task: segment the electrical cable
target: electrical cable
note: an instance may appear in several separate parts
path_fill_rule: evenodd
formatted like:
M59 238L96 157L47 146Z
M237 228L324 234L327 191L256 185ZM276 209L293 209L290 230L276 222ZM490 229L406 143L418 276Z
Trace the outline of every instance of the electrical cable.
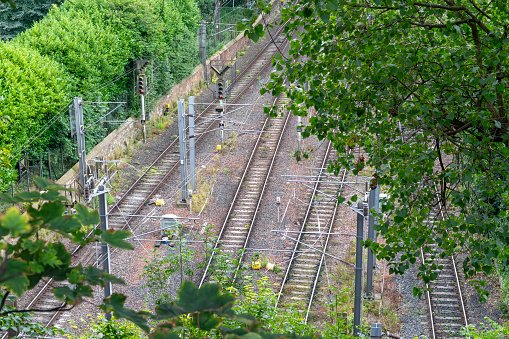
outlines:
M118 211L119 209L120 215L124 220L126 224L132 233L134 234L134 231L130 225L126 217L124 212L120 209L120 206L117 206ZM144 247L143 242L142 244L139 240L139 244L144 248L146 252L150 254L148 250ZM116 204L115 197L114 199L113 195L108 192L108 193L112 199L115 204Z
M119 105L106 114L101 117L96 121L85 128L84 127L85 132L87 130L96 124L100 122L103 118L107 117L107 116L115 111L119 108L125 104L119 104Z

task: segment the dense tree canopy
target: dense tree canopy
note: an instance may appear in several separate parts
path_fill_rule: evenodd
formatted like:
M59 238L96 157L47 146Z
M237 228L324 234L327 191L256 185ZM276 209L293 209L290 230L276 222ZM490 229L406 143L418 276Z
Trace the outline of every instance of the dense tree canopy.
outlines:
M347 148L362 147L367 156L361 159L343 155L330 168L337 172L343 165L355 171L372 170L374 175L373 185L379 184L390 196L390 202L384 207L390 218L378 228L386 244L372 245L378 257L390 260L392 272L402 273L420 258L420 248L435 254L434 259L462 251L467 255L462 266L468 278L480 271L490 272L496 259L506 259L509 236L506 209L506 200L509 149L508 78L509 10L507 1L461 0L319 0L309 1L297 0L282 11L281 22L286 22L285 34L292 39L289 59L279 57L274 63L280 72L266 88L276 95L284 91L295 101L291 108L296 115L307 115L305 108L314 107L318 115L310 117L305 136L316 135L321 139L328 138L341 153ZM436 277L437 260L419 266L419 276L426 282ZM285 77L291 82L309 83L309 91L303 92L282 85ZM263 35L261 27L248 26L250 37ZM431 214L437 214L440 223L426 223Z
M52 7L54 3L58 5L61 2L57 0L18 0L15 2L16 8L14 8L8 3L0 3L0 39L6 40L14 38L18 34L31 27L33 23L43 18Z

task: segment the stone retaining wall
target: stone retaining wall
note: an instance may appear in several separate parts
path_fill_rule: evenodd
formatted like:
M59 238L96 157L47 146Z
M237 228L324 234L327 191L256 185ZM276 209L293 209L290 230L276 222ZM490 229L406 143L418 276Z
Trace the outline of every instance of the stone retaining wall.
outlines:
M91 151L87 155L87 159L92 159L101 157L105 160L115 160L118 155L123 154L129 144L133 143L142 131L140 122L130 117L127 121L111 133ZM162 116L167 105L174 101L187 97L192 90L198 87L203 78L203 66L199 65L193 71L191 75L172 88L170 92L162 97L158 102L154 110L150 112L152 119ZM214 60L230 60L234 59L238 52L242 51L250 40L241 32L236 38L232 40L207 60L207 64ZM69 185L76 179L79 169L78 162L56 182L63 185ZM259 16L255 23L256 24L260 22L262 18ZM276 0L272 0L272 4Z

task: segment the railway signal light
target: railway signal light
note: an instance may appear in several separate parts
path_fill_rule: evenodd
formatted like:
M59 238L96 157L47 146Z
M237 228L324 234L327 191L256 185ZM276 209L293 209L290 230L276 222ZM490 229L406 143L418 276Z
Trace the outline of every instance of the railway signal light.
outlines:
M218 79L217 84L217 98L219 99L223 99L224 84L223 79Z
M138 93L143 94L147 93L146 92L146 83L147 83L145 74L139 74L137 78L137 89Z

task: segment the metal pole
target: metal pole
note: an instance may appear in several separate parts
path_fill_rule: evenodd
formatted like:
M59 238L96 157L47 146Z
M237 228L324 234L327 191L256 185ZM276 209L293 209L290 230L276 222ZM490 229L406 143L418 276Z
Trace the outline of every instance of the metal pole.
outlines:
M30 165L28 155L25 154L25 159L27 166L26 164L27 172L27 189L30 193Z
M358 213L357 214L357 224L356 247L356 254L355 277L355 289L354 312L354 326L353 333L354 337L358 337L360 334L360 328L362 317L362 309L363 269L363 245L362 247L363 236L364 216ZM359 202L357 208L362 211L363 209L363 203Z
M222 109L220 112L220 123L219 128L220 126L220 131L221 145L223 145L224 139L224 109L223 100L220 100L220 105Z
M181 174L181 180L182 196L181 203L186 204L188 196L187 177L187 162L186 155L185 130L185 109L184 100L182 99L178 101L178 117L179 139L180 160Z
M367 265L366 296L370 297L372 291L373 271L375 267L375 263L374 256L370 248L368 248L367 261ZM369 199L369 204L368 206L370 212L374 208L378 213L379 197L379 185L374 189L370 190ZM375 221L372 213L369 213L368 230L367 238L372 241L376 241L374 229L374 225Z
M144 94L140 94L141 100L142 117L141 121L143 128L143 133L144 143L146 143L146 132L145 115L145 105Z
M83 114L83 102L81 97L76 97L74 100L74 106L75 116L76 130L78 151L79 165L79 182L81 186L81 193L85 192L84 191L85 184L86 164L86 160L85 139L84 135Z
M297 134L298 146L298 151L301 151L302 136L301 131L302 118L299 115L298 118Z
M196 191L195 163L195 134L194 128L195 128L194 105L194 95L189 98L189 137L190 159L190 183L192 192Z
M98 191L100 222L100 227L103 232L107 232L108 230L107 200L106 194L107 192L102 185L98 187ZM111 271L110 266L110 258L109 245L105 242L101 243L103 268L109 275ZM104 298L108 298L112 293L112 289L111 282L108 282L104 288ZM107 313L106 318L109 322L111 319L111 313Z
M49 179L52 180L51 169L51 159L50 152L48 149L47 153L48 169Z
M204 80L207 80L207 69L206 50L206 25L204 20L202 20L201 25L201 56L203 68L203 72Z

